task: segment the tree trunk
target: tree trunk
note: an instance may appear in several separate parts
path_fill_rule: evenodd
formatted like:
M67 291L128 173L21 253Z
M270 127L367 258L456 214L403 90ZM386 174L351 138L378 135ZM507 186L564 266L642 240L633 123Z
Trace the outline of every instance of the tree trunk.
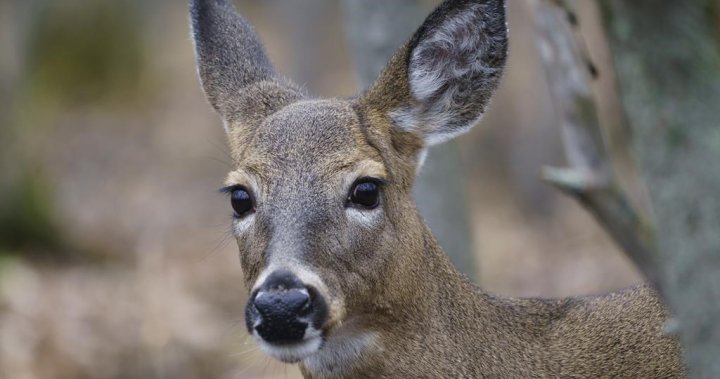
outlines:
M466 205L465 182L460 153L456 142L450 141L430 149L425 165L416 181L415 194L419 210L440 244L458 269L472 279L477 280L476 268L470 230L470 217ZM353 58L361 85L366 88L374 81L391 56L411 35L421 24L427 12L422 0L343 0L347 24L347 32L353 54Z
M668 326L667 331L680 334L685 357L692 378L720 378L720 257L720 100L720 38L716 22L718 2L713 0L605 0L601 2L603 17L615 63L622 101L629 120L633 149L648 189L654 212L659 253L653 262L659 273L659 289L673 312L674 319Z

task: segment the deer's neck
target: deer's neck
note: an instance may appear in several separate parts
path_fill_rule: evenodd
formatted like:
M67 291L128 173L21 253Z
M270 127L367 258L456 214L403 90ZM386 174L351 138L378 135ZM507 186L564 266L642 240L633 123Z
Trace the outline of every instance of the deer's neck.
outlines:
M426 228L424 238L426 242L424 246L422 267L417 268L421 276L414 281L421 284L416 286L412 303L406 305L418 311L405 313L405 323L412 326L426 342L446 340L458 341L456 334L483 334L492 333L492 327L496 327L494 317L500 311L490 295L484 292L454 267L443 250L439 246L430 232Z

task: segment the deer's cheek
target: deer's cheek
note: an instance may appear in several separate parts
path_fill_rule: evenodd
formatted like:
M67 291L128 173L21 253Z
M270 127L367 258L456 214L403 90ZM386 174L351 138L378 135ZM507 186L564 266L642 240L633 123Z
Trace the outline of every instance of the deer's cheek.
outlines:
M261 249L253 248L253 244L246 240L248 239L242 240L238 239L238 244L240 263L246 285L252 286L260 272L262 272L264 259L263 258L264 253Z

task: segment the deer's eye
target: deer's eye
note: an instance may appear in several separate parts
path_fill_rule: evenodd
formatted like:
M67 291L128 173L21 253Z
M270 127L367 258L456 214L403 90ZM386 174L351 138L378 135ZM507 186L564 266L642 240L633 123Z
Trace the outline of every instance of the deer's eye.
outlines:
M235 214L234 215L236 218L240 218L253 211L254 209L254 203L252 198L249 192L245 189L241 187L235 187L230 190L231 204Z
M355 207L367 209L372 209L378 206L379 202L380 186L377 180L367 178L358 180L353 186L348 197L348 204Z

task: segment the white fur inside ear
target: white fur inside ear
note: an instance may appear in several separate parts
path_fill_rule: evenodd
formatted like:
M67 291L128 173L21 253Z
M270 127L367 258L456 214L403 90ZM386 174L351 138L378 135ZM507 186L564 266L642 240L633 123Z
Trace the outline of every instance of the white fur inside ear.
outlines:
M417 108L407 107L390 112L390 116L396 126L404 130L417 132L422 135L426 146L433 146L445 142L469 131L473 126L479 122L482 117L482 113L474 120L466 123L461 126L447 129L438 126L447 125L452 121L452 114L447 112L435 112L430 114L420 115ZM419 160L420 167L424 162L425 156L421 156L422 160Z
M485 66L482 59L481 40L484 36L482 32L483 24L481 5L474 4L447 20L416 46L412 53L409 77L412 94L416 99L423 101L436 94L450 81L461 77L472 71L480 71L491 69ZM452 92L446 94L450 100Z
M410 91L415 102L403 108L394 110L390 115L399 128L420 133L428 146L443 142L467 131L478 122L500 77L503 68L506 45L506 32L503 13L487 4L470 4L463 9L454 11L442 22L429 28L410 52L408 75ZM502 25L499 32L497 25Z

